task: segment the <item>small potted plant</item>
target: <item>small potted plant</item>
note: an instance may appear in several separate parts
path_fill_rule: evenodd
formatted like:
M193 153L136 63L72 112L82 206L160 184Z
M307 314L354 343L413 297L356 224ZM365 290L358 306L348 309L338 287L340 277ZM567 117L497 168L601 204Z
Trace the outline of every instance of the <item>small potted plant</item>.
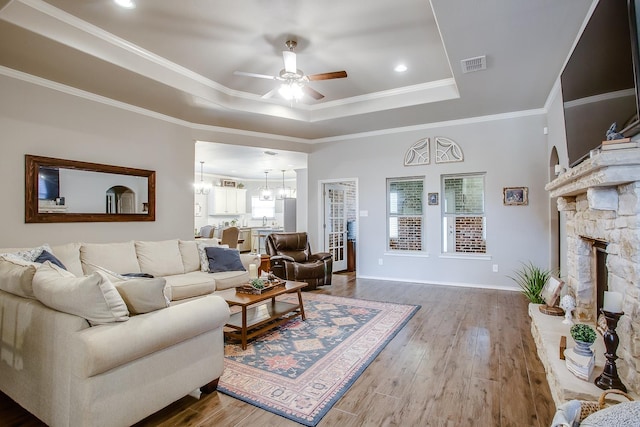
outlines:
M530 262L528 263L523 263L522 268L515 272L515 276L507 276L510 278L520 287L523 294L531 303L540 304L544 304L545 302L541 295L542 290L552 274L551 271L536 266Z
M570 333L572 337L576 343L575 353L584 356L590 357L594 354L590 348L597 336L595 331L590 325L584 324L574 324L570 329Z
M264 280L260 278L255 278L257 279L252 279L250 282L250 284L253 288L257 290L261 290L265 288L265 284Z

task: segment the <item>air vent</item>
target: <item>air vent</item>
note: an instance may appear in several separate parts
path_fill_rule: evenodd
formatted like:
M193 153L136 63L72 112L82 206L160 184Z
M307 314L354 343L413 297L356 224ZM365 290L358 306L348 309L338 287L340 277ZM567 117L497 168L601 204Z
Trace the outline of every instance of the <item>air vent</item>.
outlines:
M484 70L486 69L486 55L461 60L461 64L463 73L467 73L472 72Z

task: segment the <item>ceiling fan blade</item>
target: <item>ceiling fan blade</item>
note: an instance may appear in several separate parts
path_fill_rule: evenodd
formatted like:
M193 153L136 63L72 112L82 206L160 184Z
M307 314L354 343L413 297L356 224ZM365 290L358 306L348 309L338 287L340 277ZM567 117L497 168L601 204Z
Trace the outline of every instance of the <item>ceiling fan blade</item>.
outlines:
M278 86L270 91L264 94L261 98L264 99L269 99L271 98L278 92L279 88Z
M304 93L317 100L324 98L324 95L320 93L312 88L308 86L305 86L301 89L305 92Z
M283 51L284 68L287 73L294 73L294 75L297 71L296 56L295 52L291 51Z
M347 72L345 71L335 71L337 72L322 73L318 74L308 75L307 78L311 81L327 80L329 79L346 78L347 76Z
M253 73L238 71L234 71L234 75L250 77L260 78L272 80L276 80L277 78L278 77L268 75Z

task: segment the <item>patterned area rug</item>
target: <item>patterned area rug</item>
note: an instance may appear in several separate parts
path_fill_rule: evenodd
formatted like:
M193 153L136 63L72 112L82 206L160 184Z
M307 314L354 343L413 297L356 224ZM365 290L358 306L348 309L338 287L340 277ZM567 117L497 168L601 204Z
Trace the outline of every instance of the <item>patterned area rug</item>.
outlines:
M244 352L239 344L225 344L225 369L218 386L219 391L307 426L315 426L420 307L416 306L362 300L309 293L303 293L306 322L298 316L270 333L252 341ZM294 294L283 297L292 301L297 298Z

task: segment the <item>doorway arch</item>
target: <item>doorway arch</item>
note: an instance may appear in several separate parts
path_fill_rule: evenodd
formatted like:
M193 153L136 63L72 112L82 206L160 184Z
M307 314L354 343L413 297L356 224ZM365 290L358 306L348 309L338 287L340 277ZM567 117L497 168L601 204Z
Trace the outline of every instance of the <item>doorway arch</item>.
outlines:
M106 213L135 213L135 192L128 187L119 185L109 188L106 192Z
M560 213L557 208L557 198L551 198L550 196L549 201L549 266L552 271L559 272L561 263L560 258L561 253L560 242ZM556 178L556 166L559 165L559 157L555 145L550 153L548 174L549 182Z

